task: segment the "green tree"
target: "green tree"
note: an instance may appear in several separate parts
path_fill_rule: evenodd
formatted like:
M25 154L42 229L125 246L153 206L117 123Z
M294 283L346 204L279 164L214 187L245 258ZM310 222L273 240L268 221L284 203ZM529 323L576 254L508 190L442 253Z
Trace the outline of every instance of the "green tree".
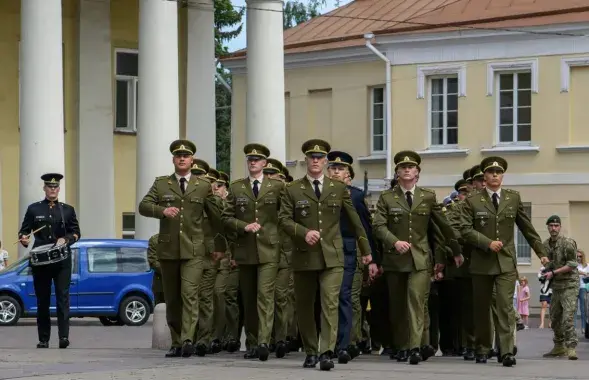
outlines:
M326 5L326 0L310 0L306 5L303 1L297 0L289 0L285 2L283 13L283 28L288 29L309 20L314 17L320 15L320 9Z

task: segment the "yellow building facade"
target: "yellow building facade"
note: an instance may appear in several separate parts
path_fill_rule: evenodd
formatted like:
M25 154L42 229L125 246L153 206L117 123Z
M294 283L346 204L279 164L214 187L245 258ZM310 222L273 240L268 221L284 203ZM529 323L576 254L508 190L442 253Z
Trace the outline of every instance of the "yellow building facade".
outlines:
M520 191L535 226L543 238L549 237L544 223L551 214L558 214L562 219L564 233L575 238L580 248L589 248L589 238L584 232L584 221L589 215L589 126L589 108L585 103L589 95L589 43L581 36L589 31L589 24L565 24L525 28L515 32L476 30L377 37L371 41L391 62L392 142L392 154L407 149L418 151L423 158L419 184L434 189L440 201L453 190L454 183L461 178L464 170L478 164L485 156L500 155L507 159L509 165L504 186ZM349 152L354 158L355 184L362 188L364 171L368 172L372 204L376 203L380 192L386 188L386 124L385 63L363 45L330 50L315 45L308 51L286 54L285 59L286 144L287 164L295 179L305 172L301 143L312 137L323 138L330 142L333 149ZM245 141L245 107L247 75L243 59L233 58L226 62L233 74L233 118L232 167L244 167L244 157L240 150ZM521 272L534 275L540 267L540 262L520 234L517 241L518 260Z

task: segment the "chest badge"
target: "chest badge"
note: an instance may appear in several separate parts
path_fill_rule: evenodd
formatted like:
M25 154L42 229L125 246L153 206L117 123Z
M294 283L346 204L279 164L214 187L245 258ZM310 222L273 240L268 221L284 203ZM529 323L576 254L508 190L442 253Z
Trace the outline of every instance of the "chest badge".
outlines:
M480 225L481 227L485 227L487 223L486 222L484 219L480 219Z
M306 210L302 210L301 213L302 216L306 216L307 214Z
M393 220L396 224L399 220L399 219L396 215Z
M242 205L240 209L240 210L242 213L245 212L245 209Z

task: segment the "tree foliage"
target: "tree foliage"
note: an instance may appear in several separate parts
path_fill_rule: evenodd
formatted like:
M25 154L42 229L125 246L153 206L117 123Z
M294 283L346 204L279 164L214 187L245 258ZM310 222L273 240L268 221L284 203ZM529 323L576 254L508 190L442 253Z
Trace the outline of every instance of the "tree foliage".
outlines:
M326 5L326 0L309 0L307 4L299 0L289 0L285 2L283 14L283 28L288 29L309 20L314 17L320 15L320 9Z

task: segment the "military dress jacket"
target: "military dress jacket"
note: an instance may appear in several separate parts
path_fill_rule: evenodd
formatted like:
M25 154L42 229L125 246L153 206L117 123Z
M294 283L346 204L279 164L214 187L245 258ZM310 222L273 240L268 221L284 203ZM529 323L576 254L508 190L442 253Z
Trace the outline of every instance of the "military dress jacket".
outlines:
M491 198L486 190L473 193L467 196L458 209L460 213L460 231L465 243L472 246L469 273L481 275L496 275L516 271L517 267L517 258L515 244L515 225L520 230L530 246L539 258L545 257L546 253L541 240L524 209L519 192L510 189L502 188L498 207L496 211ZM489 247L494 240L503 242L503 248L498 252L493 252Z
M343 241L340 228L340 221L342 210L349 219L351 225L355 232L358 245L362 254L367 255L371 254L370 246L363 226L351 200L349 190L343 182L324 177L321 195L317 198L313 186L305 176L286 185L281 197L281 205L279 217L280 225L293 240L292 269L296 271L317 270L344 266ZM319 242L311 246L304 240L309 230L319 231L321 237Z
M366 233L371 249L373 262L380 265L380 258L373 237L370 212L365 200L364 193L362 190L356 187L347 185L350 192L350 197ZM346 214L342 211L340 226L342 237L347 238L356 238L354 230ZM353 247L343 247L345 248L344 252L356 250L358 258L358 264L360 268L363 266L360 252L356 249L355 242Z
M550 243L550 238L544 241L543 245L547 253L547 256L550 261L547 265L547 269L555 270L568 265L572 270L568 272L555 275L552 280L551 287L553 290L572 289L577 288L579 284L578 266L576 256L577 247L576 243L573 239L563 236L559 236L552 247Z
M374 217L373 227L376 238L383 242L383 255L382 266L385 271L402 272L408 272L426 270L430 270L432 266L432 253L428 236L428 231L433 228L430 222L434 223L439 229L438 236L443 235L444 246L448 245L452 246L454 253L460 255L460 250L454 232L443 214L442 207L437 203L435 192L432 190L415 186L412 205L410 208L400 187L397 185L393 188L385 191L380 195ZM396 249L394 244L399 241L404 241L411 244L411 251L401 254Z
M283 230L280 234L281 246L280 252L279 269L285 269L291 267L292 256L293 246L291 237L287 235Z
M450 224L456 232L458 241L462 246L462 252L464 260L461 266L457 268L451 252L447 255L446 261L447 263L445 271L445 278L465 278L470 276L470 272L469 268L470 266L472 246L466 243L462 238L460 232L460 208L462 207L463 201L456 201L448 208L445 214Z
M159 292L163 292L162 278L161 273L161 267L157 256L158 234L155 234L149 239L148 244L147 258L151 269L154 271L152 287L152 290L154 293Z
M232 239L233 258L238 265L252 265L266 263L278 263L280 259L280 239L278 227L278 213L280 205L280 194L284 186L284 182L264 176L259 187L258 197L254 196L251 183L249 177L237 180L231 183L226 201L226 206L222 217L226 230L233 232ZM245 226L255 222L259 223L262 228L256 233L245 232Z
M222 233L221 211L216 197L212 191L210 182L192 175L186 186L185 193L182 194L176 175L157 177L149 191L143 198L139 204L138 211L142 216L160 219L157 254L159 260L168 260L191 259L197 257L205 257L207 251L204 232L205 212L211 222L216 233ZM179 213L173 218L166 218L163 213L167 207L175 207L179 209ZM215 249L222 252L224 247L220 246Z
M213 252L221 252L225 253L227 249L227 242L223 234L216 232L210 219L209 218L207 213L205 211L203 227L207 257L205 257L204 264L205 269L220 268L220 260L216 261L213 258ZM215 195L215 199L220 210L224 211L224 203L222 199Z

